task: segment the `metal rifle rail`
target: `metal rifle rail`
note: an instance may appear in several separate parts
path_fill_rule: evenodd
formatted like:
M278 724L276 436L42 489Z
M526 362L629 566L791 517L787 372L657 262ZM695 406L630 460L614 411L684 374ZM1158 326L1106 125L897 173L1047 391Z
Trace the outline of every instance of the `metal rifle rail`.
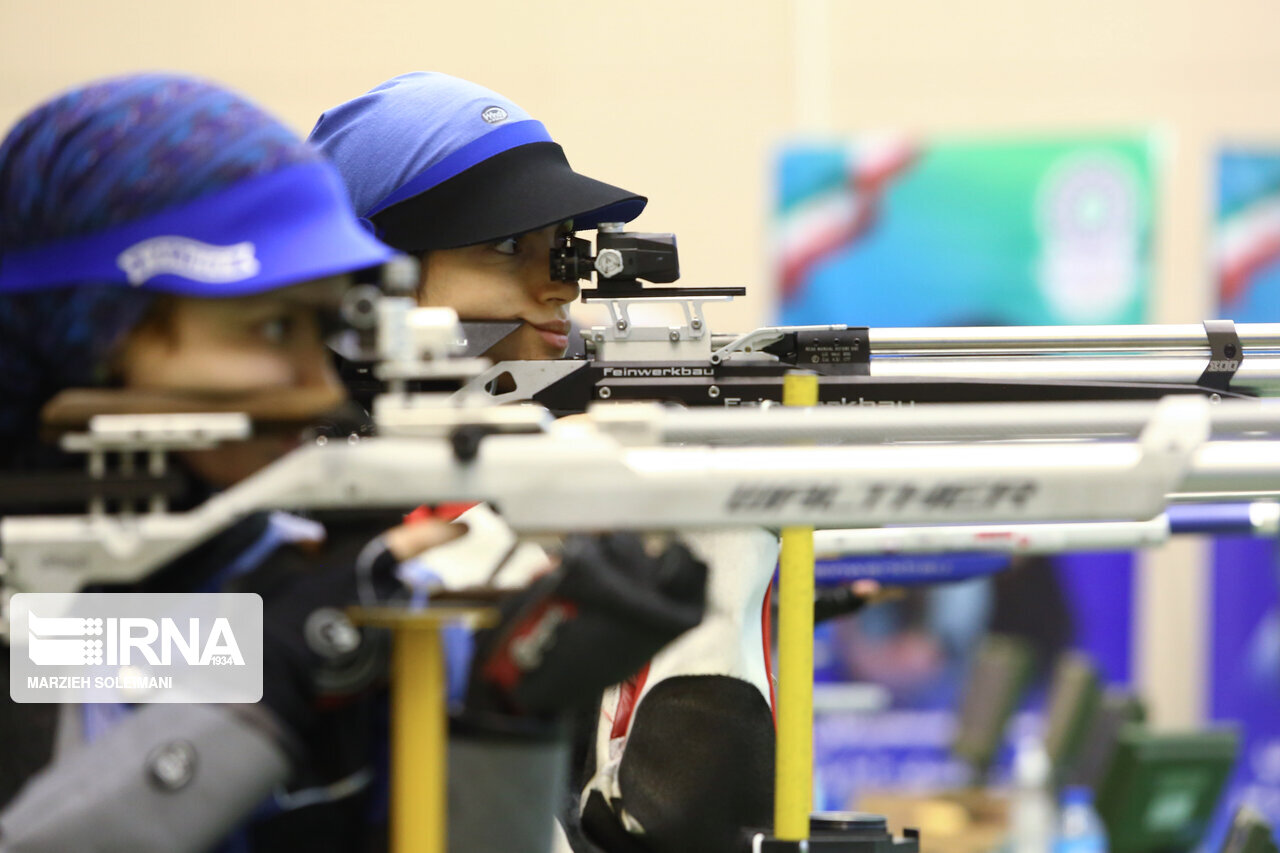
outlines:
M911 407L859 407L854 415L844 406L786 410L782 408L692 409L673 411L660 423L660 441L737 445L799 441L821 442L942 441L1001 441L1075 437L1090 438L1136 436L1149 422L1158 403L1154 401L1096 401L1091 404L1046 402L1017 409L1017 418L1010 418L1008 405L985 403L923 404ZM1230 399L1211 406L1212 435L1216 437L1280 436L1280 400ZM625 424L631 406L636 406L637 416L643 419L647 404L616 403L592 408L598 418Z
M988 576L1008 569L1019 556L1101 551L1125 551L1162 545L1174 535L1193 534L1275 537L1280 530L1280 502L1266 500L1243 503L1208 504L1196 503L1172 504L1163 514L1146 521L1078 522L1023 524L978 524L818 530L815 534L816 578L823 585L846 585L856 580L871 579L890 586L950 583Z
M1176 392L1239 396L1280 395L1280 324L1239 324L1216 320L1200 325L894 328L872 329L839 325L766 327L741 335L706 334L701 298L665 297L651 301L684 303L683 318L670 326L636 324L631 309L638 298L610 300L611 325L585 329L586 358L549 362L502 362L466 386L462 395L490 393L499 403L532 399L559 413L582 411L593 400L664 400L694 406L733 406L780 400L782 376L789 369L811 369L820 375L820 403L873 405L950 402L1119 399L1153 398Z
M411 400L386 399L378 414L382 436L302 447L189 512L153 511L55 516L13 516L0 520L0 555L8 566L7 585L26 591L71 591L93 581L127 582L141 577L250 513L273 509L325 512L364 508L403 508L448 501L488 501L522 535L607 529L674 530L719 526L860 525L1149 519L1163 510L1170 494L1186 489L1280 490L1280 442L1248 441L1243 454L1222 453L1210 459L1221 468L1202 469L1213 406L1201 397L1175 397L1152 407L1150 422L1136 439L1031 443L956 443L853 446L797 446L788 441L756 447L670 446L658 440L664 421L682 414L650 406L647 426L633 409L625 423L593 413L578 422L556 422L537 433L512 419L521 407L464 409L416 406ZM118 444L121 434L146 444L149 416L115 416L132 419L125 427L111 418L98 425ZM458 430L484 429L489 413L503 416L493 431L459 453ZM161 418L156 427L171 447L175 441L173 419ZM1004 416L1013 420L1036 406L1005 406ZM861 412L842 410L852 423Z
M911 327L870 329L871 355L902 356L920 353L973 354L1002 353L1079 353L1129 350L1162 352L1185 351L1208 356L1209 347L1204 324L1145 324L1141 325L1099 325L956 327ZM1280 351L1280 323L1246 323L1234 325L1244 349Z
M1076 439L1076 446L1091 444L1087 438L1118 439L1142 434L1159 410L1174 403L1177 397L1155 402L1095 402L1086 407L1062 403L923 406L901 408L825 407L791 411L775 408L737 411L668 409L660 420L645 416L646 406L594 406L591 416L617 434L652 430L653 439L665 442L695 442L744 447L803 441L840 442L897 442L896 447L926 452L931 447L964 446L1011 452L1039 447L1046 453L1066 439ZM1273 497L1280 491L1275 476L1280 464L1280 400L1223 400L1216 404L1194 396L1208 408L1210 434L1224 437L1198 446L1186 476L1169 495L1170 501L1215 502ZM951 442L974 442L968 445L955 445Z
M822 530L815 533L815 553L819 560L859 555L964 553L1051 554L1084 551L1128 550L1164 544L1171 535L1228 532L1258 536L1273 536L1280 532L1280 504L1272 500L1237 504L1177 505L1149 520L995 525L983 524L963 525L911 526Z

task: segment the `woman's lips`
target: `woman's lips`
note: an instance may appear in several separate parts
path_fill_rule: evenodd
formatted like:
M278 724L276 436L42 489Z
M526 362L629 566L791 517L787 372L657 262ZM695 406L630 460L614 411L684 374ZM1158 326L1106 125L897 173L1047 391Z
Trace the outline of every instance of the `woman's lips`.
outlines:
M569 345L568 333L570 328L568 322L556 322L537 325L530 324L549 345L563 352Z
M541 329L538 329L539 334L549 345L562 351L568 349L569 341L568 335L553 332Z

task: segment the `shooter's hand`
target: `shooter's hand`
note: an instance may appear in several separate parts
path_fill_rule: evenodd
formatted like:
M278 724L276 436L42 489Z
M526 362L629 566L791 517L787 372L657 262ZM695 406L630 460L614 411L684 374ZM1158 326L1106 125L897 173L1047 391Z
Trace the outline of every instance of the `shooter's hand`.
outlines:
M679 542L655 546L632 534L568 537L559 567L504 601L499 627L478 636L467 702L469 711L541 714L574 707L592 698L600 689L632 675L662 647L700 622L705 608L706 566Z
M378 525L345 526L332 530L317 549L284 548L246 579L243 590L261 593L264 600L264 691L262 701L293 735L306 739L321 709L336 708L377 681L385 671L386 645L384 633L355 627L345 613L347 607L358 604L373 604L400 596L404 589L395 572L400 562L419 551L449 541L465 532L466 527L433 521L401 526L380 534Z

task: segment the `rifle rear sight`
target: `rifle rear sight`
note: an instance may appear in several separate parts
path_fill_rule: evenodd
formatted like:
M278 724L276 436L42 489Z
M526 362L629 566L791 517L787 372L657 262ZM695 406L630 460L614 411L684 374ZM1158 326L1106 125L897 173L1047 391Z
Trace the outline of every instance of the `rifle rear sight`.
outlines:
M596 276L597 288L583 290L582 299L654 298L743 295L745 289L738 288L645 288L642 281L658 284L674 282L679 278L679 262L675 235L671 233L644 233L624 231L622 223L601 223L598 228L594 256L590 240L569 235L560 236L550 254L550 277L556 281L575 282Z

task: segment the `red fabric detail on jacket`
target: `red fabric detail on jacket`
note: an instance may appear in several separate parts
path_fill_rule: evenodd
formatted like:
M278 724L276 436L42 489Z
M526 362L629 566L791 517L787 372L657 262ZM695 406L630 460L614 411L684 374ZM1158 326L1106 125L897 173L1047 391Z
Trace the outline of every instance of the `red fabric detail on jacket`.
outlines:
M430 520L452 521L478 504L459 502L457 503L444 503L432 506L428 505L420 506L405 516L405 522L409 524Z
M769 689L770 708L776 730L777 719L776 698L771 656L772 636L771 601L773 586L771 581L764 597L762 612L762 641L766 679Z
M610 740L615 739L626 735L641 693L646 682L651 665L647 662L638 672L623 683L620 688L619 699L610 734Z

